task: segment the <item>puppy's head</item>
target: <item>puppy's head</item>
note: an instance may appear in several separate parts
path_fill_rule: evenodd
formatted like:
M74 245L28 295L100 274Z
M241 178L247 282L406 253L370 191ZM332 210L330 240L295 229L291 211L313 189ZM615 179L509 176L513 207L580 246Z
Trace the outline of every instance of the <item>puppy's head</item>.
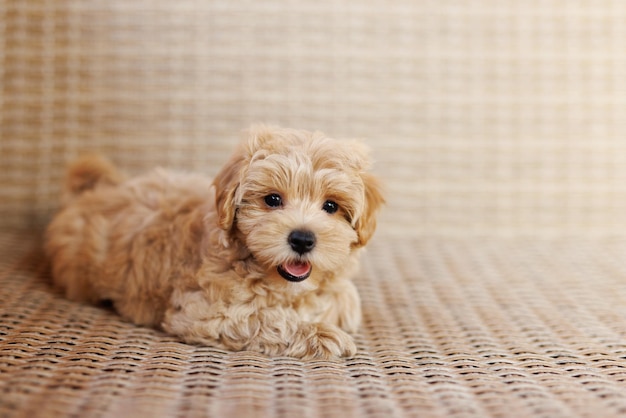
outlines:
M249 136L214 180L219 226L232 237L239 237L259 263L272 275L276 275L292 282L302 281L313 275L319 278L330 277L344 269L354 251L366 244L374 232L376 224L375 215L383 201L378 181L366 171L369 167L367 148L360 143L331 140L320 133L263 127L250 130Z

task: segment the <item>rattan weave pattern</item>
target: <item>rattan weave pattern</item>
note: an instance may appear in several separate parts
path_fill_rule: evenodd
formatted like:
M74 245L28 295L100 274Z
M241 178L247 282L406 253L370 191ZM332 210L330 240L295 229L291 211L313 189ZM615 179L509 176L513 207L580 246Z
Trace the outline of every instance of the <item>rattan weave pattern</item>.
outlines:
M137 172L159 165L215 173L226 159L240 130L255 122L272 122L291 127L321 130L332 136L365 138L374 147L378 170L388 187L389 210L383 213L381 223L386 231L452 236L495 235L626 234L626 55L626 3L622 0L547 0L527 2L428 0L269 1L187 0L1 0L0 11L0 225L31 227L45 224L57 202L64 163L86 149L101 151L128 171Z
M364 303L364 323L357 337L358 353L351 359L306 362L289 358L270 358L250 352L231 353L219 349L182 344L159 332L126 324L106 308L82 305L66 301L48 285L36 234L5 230L0 237L0 417L54 417L58 416L103 417L140 416L160 417L231 416L280 417L610 417L626 415L626 288L624 284L626 241L610 240L597 241L493 239L480 242L448 239L399 239L379 236L373 243L357 282Z
M0 0L0 418L63 417L423 417L626 417L626 240L608 236L626 236L626 25L626 2L619 0L545 0L529 2L426 0L269 1L183 0ZM161 332L124 323L108 309L71 303L50 287L40 249L40 231L57 205L64 163L86 150L98 150L133 174L159 165L215 173L226 159L240 130L259 120L324 132L335 137L363 137L374 149L377 173L386 184L388 203L357 282L364 303L364 322L357 337L358 353L351 359L307 362L182 344Z

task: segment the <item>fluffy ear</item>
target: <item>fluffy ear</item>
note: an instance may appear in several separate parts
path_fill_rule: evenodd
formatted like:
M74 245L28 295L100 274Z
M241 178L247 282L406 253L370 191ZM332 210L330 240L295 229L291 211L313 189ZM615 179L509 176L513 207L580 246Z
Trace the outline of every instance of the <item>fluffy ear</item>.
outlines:
M230 231L234 224L239 197L237 192L251 158L264 148L265 144L272 139L276 128L269 127L264 125L256 125L243 132L245 138L239 145L233 155L214 179L213 184L215 191L215 200L218 217L218 224L223 230Z
M223 167L212 182L215 189L215 201L218 218L218 225L223 229L229 231L233 226L237 204L236 199L236 193L241 179L243 175L243 171L245 160L245 150L240 146L237 151Z
M361 175L365 189L365 206L362 214L357 221L355 227L358 236L358 240L355 246L360 247L364 246L372 236L376 228L376 214L385 201L382 195L380 182L372 175L368 173L364 173Z

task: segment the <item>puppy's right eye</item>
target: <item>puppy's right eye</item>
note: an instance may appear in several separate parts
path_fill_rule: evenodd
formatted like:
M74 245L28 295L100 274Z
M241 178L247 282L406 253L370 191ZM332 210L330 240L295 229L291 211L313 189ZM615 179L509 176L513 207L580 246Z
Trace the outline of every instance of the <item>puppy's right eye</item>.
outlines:
M282 206L283 203L282 198L279 194L274 193L266 196L265 196L264 200L266 204L270 207L275 208Z

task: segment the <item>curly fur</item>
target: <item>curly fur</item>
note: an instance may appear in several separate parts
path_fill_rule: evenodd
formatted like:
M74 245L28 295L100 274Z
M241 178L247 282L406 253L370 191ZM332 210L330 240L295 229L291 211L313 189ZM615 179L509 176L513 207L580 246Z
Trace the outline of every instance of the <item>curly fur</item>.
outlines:
M284 355L305 358L324 358L353 355L357 349L349 333L357 331L361 318L360 298L350 277L356 271L358 254L374 233L376 213L383 201L377 180L367 172L369 165L366 147L357 142L331 140L322 134L261 126L254 128L213 181L201 175L174 172L158 169L146 175L126 180L108 161L98 156L84 156L69 167L64 190L63 207L48 227L45 247L51 263L53 280L70 299L89 302L110 301L121 316L137 324L159 327L187 342L221 346L232 350L256 350L271 355ZM315 248L304 253L293 250L288 238L294 230L309 230L315 238ZM299 282L288 281L280 274L279 266L302 262L311 269L308 278ZM264 199L272 193L283 198L280 207L270 207ZM333 214L321 209L329 199L339 207Z

